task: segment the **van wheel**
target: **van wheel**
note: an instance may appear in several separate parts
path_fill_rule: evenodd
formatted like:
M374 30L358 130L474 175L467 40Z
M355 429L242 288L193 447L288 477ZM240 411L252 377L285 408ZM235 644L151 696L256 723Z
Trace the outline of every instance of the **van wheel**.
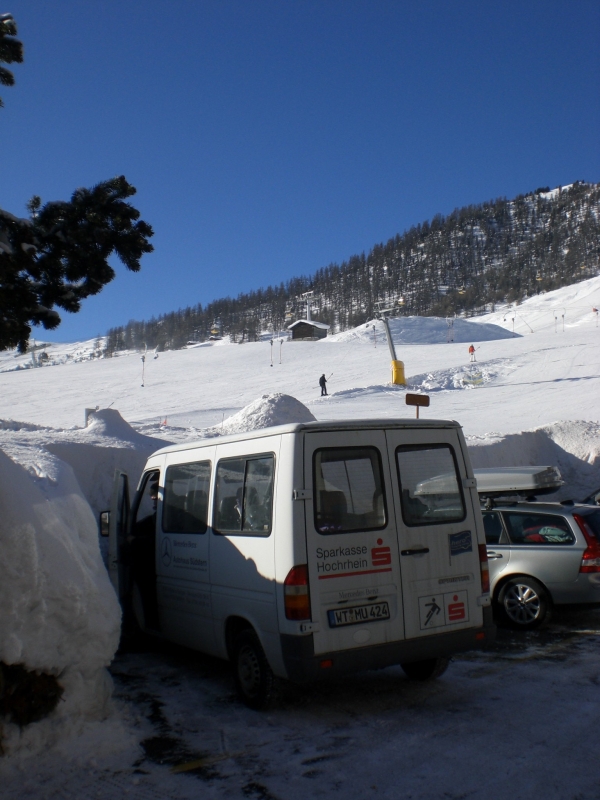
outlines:
M531 630L539 627L550 618L551 603L547 593L540 583L531 578L522 576L510 579L503 586L498 597L498 608L502 619L511 627L522 630Z
M441 657L407 663L402 663L401 667L410 680L423 681L432 680L442 675L448 667L450 662L450 658Z
M256 710L265 710L273 703L276 693L276 679L269 665L263 649L256 633L248 629L241 632L235 639L233 651L234 672L236 688L239 698L249 707Z

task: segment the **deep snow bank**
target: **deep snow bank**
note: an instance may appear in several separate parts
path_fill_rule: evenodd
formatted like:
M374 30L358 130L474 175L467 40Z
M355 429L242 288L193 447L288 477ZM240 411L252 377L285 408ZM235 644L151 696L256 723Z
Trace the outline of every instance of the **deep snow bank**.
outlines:
M266 394L251 403L232 416L225 419L222 425L215 426L202 430L202 436L211 437L245 432L283 424L315 421L315 417L305 405L292 396L280 393Z
M0 545L2 556L0 567L0 658L6 665L23 664L26 668L55 675L64 689L63 700L48 718L21 729L10 723L3 725L3 744L7 753L23 750L36 750L50 745L56 738L73 732L83 719L101 716L106 712L112 683L106 669L119 645L120 609L100 555L96 520L69 467L57 469L52 500L41 490L27 470L0 451Z
M106 669L117 649L120 632L120 609L101 556L98 533L98 512L109 507L115 467L125 469L135 483L149 454L166 443L137 433L114 408L97 411L87 429L59 430L13 422L1 426L0 475L0 551L0 660L8 665L22 664L28 669L55 675L64 690L62 701L48 718L20 729L5 723L3 747L9 754L19 750L36 752L56 740L67 738L88 718L98 718L106 713L112 685Z
M566 485L548 499L552 501L564 499L581 499L600 487L600 425L594 422L578 421L562 421L532 430L509 435L491 434L483 437L471 436L466 437L470 457L474 468L517 466L552 465L558 467Z
M64 466L68 465L74 474L72 478L89 504L96 519L99 512L109 507L112 490L113 475L116 468L126 470L133 486L137 481L147 458L153 452L172 443L164 439L158 439L138 433L127 423L116 409L102 409L91 415L89 427L66 430L30 425L20 422L0 420L0 447L15 461L27 469L38 487L50 501L62 492Z

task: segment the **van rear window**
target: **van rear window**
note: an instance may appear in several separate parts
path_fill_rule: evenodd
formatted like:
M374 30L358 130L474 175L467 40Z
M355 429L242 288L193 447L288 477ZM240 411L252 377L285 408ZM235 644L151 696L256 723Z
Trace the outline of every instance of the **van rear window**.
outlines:
M453 450L449 445L424 445L422 446L400 446L396 451L403 521L409 526L430 525L462 521L466 515L464 500Z
M208 506L208 498L211 470L210 462L205 461L171 466L166 469L162 525L163 531L171 533L195 533L204 534L207 528Z
M345 533L378 529L386 526L387 518L380 457L379 451L373 447L360 448L356 447L345 448L324 448L315 451L313 464L315 529L322 534Z

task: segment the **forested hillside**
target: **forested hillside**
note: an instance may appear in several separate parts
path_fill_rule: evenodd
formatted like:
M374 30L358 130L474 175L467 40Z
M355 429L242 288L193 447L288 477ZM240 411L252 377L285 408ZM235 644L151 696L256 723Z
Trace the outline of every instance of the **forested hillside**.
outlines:
M340 265L332 264L316 271L312 276L301 276L275 286L178 310L147 321L134 321L108 332L107 352L138 347L179 348L191 341L204 341L216 326L221 334L254 339L261 331L278 330L306 314L306 303L299 298L303 292L314 291L312 318L331 324L333 333L361 323L374 316L378 306L395 307L397 314L439 316L477 313L499 302L517 302L529 295L561 287L596 274L600 269L600 185L580 181L561 189L542 188L509 201L504 198L455 210L446 217L439 215L375 247L367 254L356 255Z

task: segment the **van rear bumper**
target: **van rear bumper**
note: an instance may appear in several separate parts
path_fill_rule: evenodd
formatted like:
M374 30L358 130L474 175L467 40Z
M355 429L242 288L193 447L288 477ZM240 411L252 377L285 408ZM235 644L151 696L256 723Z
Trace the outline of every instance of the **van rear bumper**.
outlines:
M315 655L312 635L304 636L280 635L283 659L288 679L297 683L304 683L357 671L383 668L394 665L438 657L447 657L459 652L485 648L495 640L496 628L492 619L492 608L483 608L483 623L482 627L431 635L417 639L407 640ZM322 666L323 662L331 662L326 668Z

